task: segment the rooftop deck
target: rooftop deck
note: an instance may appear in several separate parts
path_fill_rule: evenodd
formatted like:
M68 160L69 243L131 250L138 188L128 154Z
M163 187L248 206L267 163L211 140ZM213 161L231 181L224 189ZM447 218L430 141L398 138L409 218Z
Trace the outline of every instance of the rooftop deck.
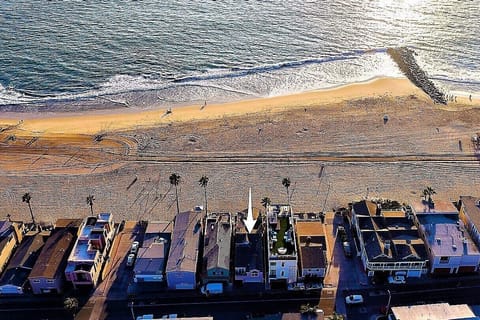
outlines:
M93 262L100 253L104 251L109 237L112 237L113 230L110 225L112 222L112 217L110 213L102 213L97 216L90 216L85 219L83 227L80 231L80 235L73 249L69 258L69 262ZM105 238L105 230L107 234Z
M280 257L296 256L295 237L294 233L292 216L290 207L286 205L273 205L267 207L268 236L269 254L270 257Z

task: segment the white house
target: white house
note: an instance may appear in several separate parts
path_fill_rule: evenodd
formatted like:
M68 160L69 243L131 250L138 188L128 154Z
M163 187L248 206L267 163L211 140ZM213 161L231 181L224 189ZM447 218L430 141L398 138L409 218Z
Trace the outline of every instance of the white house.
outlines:
M85 218L79 230L78 237L69 257L65 273L66 280L71 282L74 287L83 286L96 286L98 282L104 264L108 256L115 235L115 231L113 219L111 213L102 213L97 216L92 216Z
M363 200L352 204L352 218L353 228L356 232L359 240L359 248L362 262L365 270L371 277L377 274L389 274L394 275L398 273L406 274L407 277L419 277L427 271L428 256L426 250L424 241L421 237L418 228L414 223L413 214L410 209L402 208L383 208L380 200L378 203L371 201ZM385 203L383 207L388 207Z
M268 275L267 279L270 287L283 287L297 283L298 270L297 266L298 262L297 257L297 251L294 228L294 223L290 205L269 205L266 207L267 221L267 243Z
M416 218L416 222L427 246L430 260L430 272L434 274L447 274L470 273L478 271L480 260L480 253L466 229L463 221L459 219L459 215L457 210L453 204L449 202L436 201L435 204L416 203L413 207Z

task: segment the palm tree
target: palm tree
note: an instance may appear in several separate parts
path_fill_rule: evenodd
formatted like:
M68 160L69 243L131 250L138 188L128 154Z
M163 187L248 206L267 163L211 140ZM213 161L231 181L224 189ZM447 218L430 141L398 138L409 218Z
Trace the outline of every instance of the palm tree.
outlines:
M176 174L177 173L172 173L169 178L170 182L171 185L175 186L175 191L177 210L177 214L179 214L179 209L178 192L178 184L179 184L181 179L180 175Z
M26 192L22 197L22 202L26 202L27 204L28 205L32 220L34 226L36 225L33 213L30 202L31 201L31 197L30 193Z
M266 207L271 204L271 201L269 197L264 197L261 201L262 206L265 208L266 211Z
M287 201L289 205L290 203L289 188L291 184L291 182L289 178L283 178L282 183L285 188L286 188L287 196Z
M200 186L204 188L205 206L205 213L206 215L208 211L207 192L207 187L209 179L208 176L204 175L198 181Z
M73 297L66 297L64 301L64 309L68 312L72 313L73 317L74 319L79 305L79 300Z
M91 212L92 217L94 215L93 210L93 205L94 199L95 201L94 195L88 195L86 199L86 203L90 206Z
M424 191L425 193L425 190L428 196L428 203L432 204L432 195L436 194L436 192L432 187L428 186Z

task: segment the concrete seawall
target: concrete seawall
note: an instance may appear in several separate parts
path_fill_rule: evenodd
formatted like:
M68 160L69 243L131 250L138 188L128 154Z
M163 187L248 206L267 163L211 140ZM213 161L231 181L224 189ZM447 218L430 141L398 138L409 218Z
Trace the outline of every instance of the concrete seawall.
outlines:
M447 101L443 92L436 87L433 82L429 80L427 74L420 67L417 63L415 57L415 52L412 50L405 47L401 47L399 48L391 48L387 49L387 52L395 62L408 79L427 94L431 97L434 102L443 104L447 104Z

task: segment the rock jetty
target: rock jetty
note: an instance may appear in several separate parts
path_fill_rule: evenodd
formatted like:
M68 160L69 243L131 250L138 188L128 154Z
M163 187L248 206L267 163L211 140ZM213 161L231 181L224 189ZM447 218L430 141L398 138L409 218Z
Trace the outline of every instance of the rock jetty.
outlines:
M391 48L387 49L387 52L395 62L408 79L427 94L429 95L434 102L443 104L447 105L447 101L444 93L439 90L428 78L427 74L420 67L417 63L415 57L415 52L409 48L403 47L397 48Z

